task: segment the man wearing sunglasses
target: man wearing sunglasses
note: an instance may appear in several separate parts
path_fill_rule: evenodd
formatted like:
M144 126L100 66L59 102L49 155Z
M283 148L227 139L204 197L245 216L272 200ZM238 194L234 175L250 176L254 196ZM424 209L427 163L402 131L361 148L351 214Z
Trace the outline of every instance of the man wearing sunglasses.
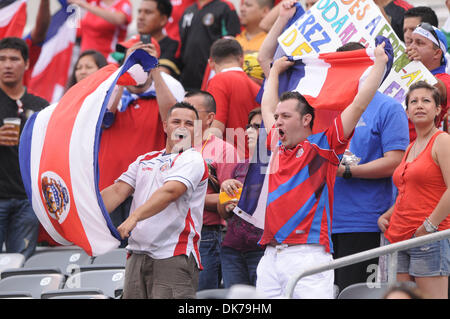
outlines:
M445 54L447 51L447 43L445 35L437 28L425 22L421 22L411 34L412 41L407 47L406 51L410 60L419 61L435 76L438 81L437 87L439 88L441 95L442 110L435 125L439 128L443 119L448 110L448 107L450 103L449 98L450 81L450 75L445 72L447 61ZM415 134L412 134L411 127L410 128L410 135L411 143L415 138ZM448 130L446 123L444 123L444 130Z

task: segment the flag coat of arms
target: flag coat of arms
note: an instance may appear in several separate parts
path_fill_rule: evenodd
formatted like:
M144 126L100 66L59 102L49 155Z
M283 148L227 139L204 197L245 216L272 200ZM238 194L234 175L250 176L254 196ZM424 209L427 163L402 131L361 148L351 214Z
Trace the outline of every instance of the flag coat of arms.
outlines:
M27 14L26 10L27 6L26 0L2 0L0 4L0 39L7 37L17 37L21 38L26 24Z
M135 50L120 69L113 65L108 65L75 85L64 95L60 101L31 116L23 129L19 146L19 158L22 177L27 195L40 222L54 240L63 245L76 245L82 248L91 256L103 254L118 246L120 237L112 223L102 201L98 185L99 176L98 157L102 124L109 100L116 84L123 85L134 85L142 83L142 73L156 66L158 60L142 50ZM136 72L131 72L130 68L136 69L136 64L141 65L141 80L136 82Z

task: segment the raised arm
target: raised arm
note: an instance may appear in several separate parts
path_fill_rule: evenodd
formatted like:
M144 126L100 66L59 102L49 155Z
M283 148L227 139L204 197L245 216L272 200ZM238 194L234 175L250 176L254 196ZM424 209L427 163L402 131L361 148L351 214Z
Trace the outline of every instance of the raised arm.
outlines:
M47 31L50 24L51 17L49 0L41 0L39 6L35 24L31 32L31 40L33 44L38 44L44 41L46 36Z
M68 0L69 3L77 5L86 10L102 18L112 24L117 25L121 25L125 24L127 20L127 16L123 13L121 12L113 11L106 9L100 7L87 2L84 0Z
M281 57L274 62L266 81L264 89L264 92L261 103L261 108L262 116L265 128L268 134L275 122L274 113L275 115L276 108L279 102L278 92L279 84L279 75L285 71L295 63L288 60L287 57Z
M155 87L156 97L158 103L160 116L162 121L164 121L167 119L167 115L169 110L177 101L169 88L164 80L159 67L157 67L151 71L151 75Z
M277 39L281 34L285 26L289 20L295 13L296 9L293 5L297 2L294 0L286 0L279 4L279 14L273 25L267 35L260 48L258 55L258 61L260 64L266 77L268 77L269 72L271 63L278 44Z
M385 69L388 58L384 50L385 43L383 42L375 48L375 62L368 76L361 86L352 103L341 113L341 117L345 138L349 138L361 116L373 98L381 82Z

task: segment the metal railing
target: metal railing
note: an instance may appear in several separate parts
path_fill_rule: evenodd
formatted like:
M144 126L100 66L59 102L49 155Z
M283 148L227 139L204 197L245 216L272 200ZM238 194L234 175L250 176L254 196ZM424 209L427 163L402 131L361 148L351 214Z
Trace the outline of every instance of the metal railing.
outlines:
M294 289L297 283L301 278L321 272L347 266L356 263L368 260L385 255L389 255L388 268L388 283L392 284L396 282L397 264L397 253L400 251L419 246L429 243L445 239L450 237L450 229L440 231L427 235L399 242L376 248L340 258L334 260L328 263L299 271L291 277L287 284L285 292L285 297L292 298Z

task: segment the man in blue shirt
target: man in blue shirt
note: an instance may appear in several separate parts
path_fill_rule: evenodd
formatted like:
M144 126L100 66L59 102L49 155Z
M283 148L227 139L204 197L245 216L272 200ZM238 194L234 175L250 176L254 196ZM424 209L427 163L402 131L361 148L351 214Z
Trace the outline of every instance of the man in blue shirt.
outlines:
M380 246L380 231L377 225L377 218L393 205L395 196L391 175L400 162L409 143L409 136L407 116L401 104L392 98L377 92L356 126L354 135L349 145L349 151L361 159L357 166L345 165L345 157L339 167L335 184L332 238L334 249L334 259L375 248ZM369 266L378 264L377 258L367 261L341 268L335 270L335 282L341 290L350 285L359 282L366 282L376 269ZM348 43L337 51L348 51L364 48L359 43Z

